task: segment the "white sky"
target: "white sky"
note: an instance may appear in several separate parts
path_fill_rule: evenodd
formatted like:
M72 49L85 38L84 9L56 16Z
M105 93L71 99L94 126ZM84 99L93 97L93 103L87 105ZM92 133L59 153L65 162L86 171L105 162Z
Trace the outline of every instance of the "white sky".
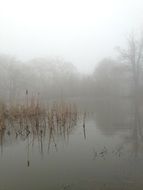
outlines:
M137 29L141 30L143 26L143 0L0 0L0 53L4 53L13 55L23 60L34 58L32 57L61 56L67 61L72 62L82 72L91 72L99 60L107 56L112 56L114 53L114 47L125 43L127 34L128 34Z

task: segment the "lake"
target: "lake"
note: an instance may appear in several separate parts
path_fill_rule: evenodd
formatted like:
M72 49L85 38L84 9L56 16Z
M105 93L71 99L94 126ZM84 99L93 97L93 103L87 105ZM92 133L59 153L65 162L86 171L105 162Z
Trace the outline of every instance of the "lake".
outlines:
M0 131L0 190L46 190L50 189L55 190L98 190L128 189L135 190L143 188L143 166L142 162L143 158L143 144L141 132L139 126L133 125L133 114L130 120L124 108L116 105L116 112L112 104L112 108L111 110L104 106L103 109L98 107L98 112L86 113L85 122L84 124L82 114L73 124L59 130L58 128L51 130L43 123L38 131L24 128L21 132L18 123L13 123L8 127Z

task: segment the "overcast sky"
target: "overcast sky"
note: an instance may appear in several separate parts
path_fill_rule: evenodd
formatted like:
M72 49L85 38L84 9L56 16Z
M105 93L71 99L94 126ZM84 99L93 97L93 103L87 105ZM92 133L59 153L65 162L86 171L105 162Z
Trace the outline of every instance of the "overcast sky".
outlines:
M82 73L91 72L99 60L107 56L112 56L114 53L114 46L123 46L127 35L135 30L141 30L143 26L143 0L0 0L0 53L11 54L23 60L30 59L34 57L61 56L67 61L73 62Z

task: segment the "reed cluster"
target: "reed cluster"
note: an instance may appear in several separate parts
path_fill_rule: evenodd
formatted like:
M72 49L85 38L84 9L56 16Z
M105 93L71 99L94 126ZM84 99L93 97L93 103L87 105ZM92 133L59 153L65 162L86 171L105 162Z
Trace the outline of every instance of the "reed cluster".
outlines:
M26 134L36 131L36 133L40 131L42 132L45 130L50 130L62 133L64 131L68 130L74 126L75 126L78 119L78 113L76 105L74 104L69 103L65 102L57 102L51 103L47 106L43 106L39 104L39 101L34 101L36 100L32 99L30 101L25 104L10 105L2 104L0 106L0 130L3 130L7 128L11 131L11 127L15 128L20 132L18 133L22 134L22 131L26 131Z

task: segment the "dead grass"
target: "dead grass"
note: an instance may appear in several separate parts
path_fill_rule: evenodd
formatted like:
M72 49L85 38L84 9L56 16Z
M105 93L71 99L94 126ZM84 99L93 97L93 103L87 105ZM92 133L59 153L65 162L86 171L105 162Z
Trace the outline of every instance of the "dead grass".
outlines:
M47 128L51 129L54 131L65 131L75 125L78 119L78 113L76 105L74 104L69 103L65 102L55 102L46 107L39 104L39 101L32 98L29 100L27 97L27 102L24 104L11 105L1 104L0 107L0 130L4 129L8 126L15 126L19 125L20 130L22 130L33 131L34 127L37 131L38 130L44 127Z

